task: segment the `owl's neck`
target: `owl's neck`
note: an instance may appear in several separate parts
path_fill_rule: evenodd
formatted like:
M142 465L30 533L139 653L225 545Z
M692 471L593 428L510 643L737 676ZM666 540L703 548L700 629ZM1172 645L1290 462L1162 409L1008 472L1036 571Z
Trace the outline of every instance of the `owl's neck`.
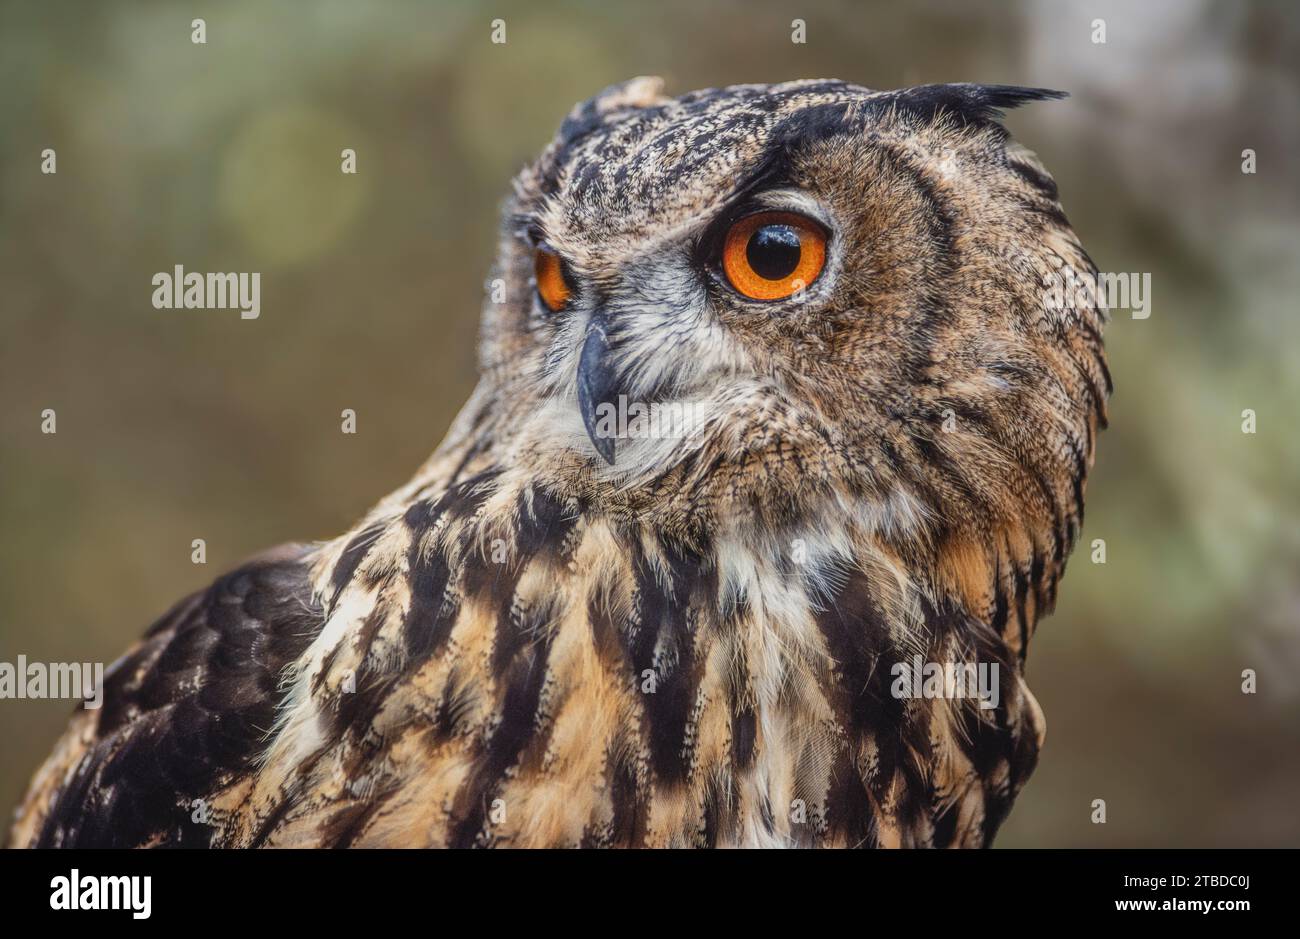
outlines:
M591 805L529 808L559 827L578 817L631 812L641 826L628 843L686 844L710 826L715 844L981 844L990 837L1035 760L1039 723L1016 661L999 634L942 595L883 534L884 507L842 503L837 512L776 525L738 522L688 544L656 526L535 485L518 469L487 468L447 485L416 484L383 501L357 531L322 551L317 582L329 622L299 665L271 761L302 759L301 742L333 712L350 679L358 690L344 713L368 713L367 689L409 688L410 714L425 709L476 765L496 767L501 777L469 780L476 792L455 797L468 813L446 840L497 838L524 844L528 833L480 829L473 808L526 779L548 791L556 786ZM352 729L332 718L339 739L323 745L345 748ZM972 676L958 688L925 667Z

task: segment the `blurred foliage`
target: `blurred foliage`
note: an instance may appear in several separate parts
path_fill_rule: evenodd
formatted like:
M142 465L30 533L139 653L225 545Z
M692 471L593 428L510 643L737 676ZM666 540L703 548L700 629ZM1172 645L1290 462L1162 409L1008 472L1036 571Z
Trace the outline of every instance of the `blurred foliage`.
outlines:
M111 660L167 605L252 551L283 541L331 537L407 476L437 442L474 382L478 308L509 176L542 146L573 102L634 74L663 74L671 92L737 82L835 76L875 87L962 80L1040 85L1072 91L1073 98L1011 114L1008 126L1053 169L1072 220L1101 270L1152 273L1151 319L1114 318L1107 337L1116 390L1089 495L1087 524L1054 616L1042 623L1028 671L1051 728L1039 768L1004 830L1001 845L1299 845L1300 495L1297 135L1300 9L1285 3L882 3L816 2L501 3L481 13L466 3L119 2L0 5L0 660ZM150 277L177 264L196 271L262 271L262 318L244 323L234 311L153 310ZM0 702L0 803L11 805L65 720L67 702ZM1240 694L1240 671L1259 669L1261 694ZM337 172L342 148L358 151L358 176ZM342 408L357 409L359 434L338 433ZM39 434L41 409L57 409L58 435ZM190 541L207 539L208 567L190 564ZM507 20L508 43L488 43L491 18ZM193 16L207 18L207 45L189 42ZM1092 799L1107 799L1109 824L1089 823ZM1087 544L1105 538L1109 563L1090 564ZM39 174L43 148L57 150L58 175ZM1240 433L1241 409L1257 410L1259 433ZM807 20L807 45L789 42L793 17ZM1240 173L1242 149L1257 150L1259 173ZM1107 43L1092 42L1093 19L1107 20Z

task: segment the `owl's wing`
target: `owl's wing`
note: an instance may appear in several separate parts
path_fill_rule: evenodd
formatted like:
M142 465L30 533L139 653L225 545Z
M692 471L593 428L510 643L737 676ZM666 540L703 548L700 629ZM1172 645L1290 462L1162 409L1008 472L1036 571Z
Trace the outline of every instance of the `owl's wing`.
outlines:
M322 618L312 599L307 563L311 549L288 545L258 556L178 604L154 624L139 644L106 671L100 709L79 709L54 752L33 778L10 835L10 846L63 847L206 846L214 828L194 821L204 810L194 802L249 772L274 718L281 671L305 649L320 628Z

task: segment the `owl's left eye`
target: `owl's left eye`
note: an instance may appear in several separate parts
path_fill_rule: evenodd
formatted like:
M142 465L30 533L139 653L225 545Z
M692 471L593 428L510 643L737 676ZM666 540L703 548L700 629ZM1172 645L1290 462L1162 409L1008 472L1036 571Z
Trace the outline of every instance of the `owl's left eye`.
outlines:
M566 306L572 293L560 258L557 254L540 247L536 252L534 263L535 276L538 293L546 307L552 312L558 312Z
M769 211L747 216L732 224L723 243L721 265L732 288L747 298L766 301L785 299L813 283L820 274L825 264L827 235L819 224L804 216L793 213Z

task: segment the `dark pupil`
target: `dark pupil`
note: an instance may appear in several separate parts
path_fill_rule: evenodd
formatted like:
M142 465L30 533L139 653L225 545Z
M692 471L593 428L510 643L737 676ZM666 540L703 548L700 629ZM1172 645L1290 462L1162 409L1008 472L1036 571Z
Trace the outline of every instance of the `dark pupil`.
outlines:
M780 280L790 275L796 268L799 262L801 251L799 235L792 226L780 224L769 224L761 227L754 232L747 245L747 260L754 273L768 280Z

